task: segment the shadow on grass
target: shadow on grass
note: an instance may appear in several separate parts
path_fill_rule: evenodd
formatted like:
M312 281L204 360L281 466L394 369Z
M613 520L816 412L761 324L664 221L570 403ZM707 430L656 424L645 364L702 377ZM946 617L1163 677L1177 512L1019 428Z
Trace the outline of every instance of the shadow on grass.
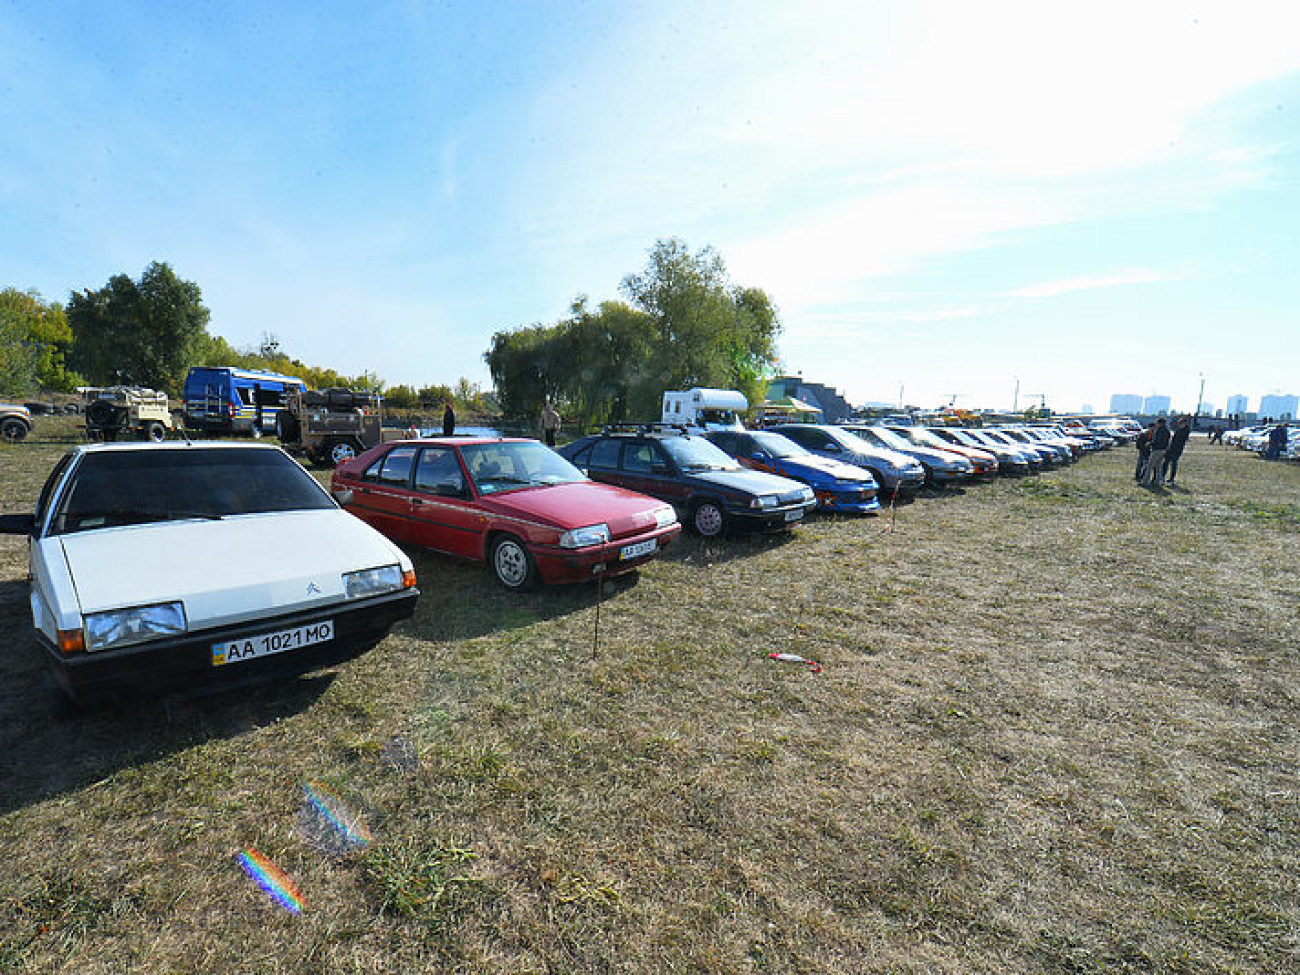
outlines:
M712 539L707 539L685 532L659 557L665 561L710 564L723 563L754 557L764 552L778 550L792 543L797 537L799 529L792 531L782 531L771 534L751 532L731 532Z
M335 675L327 670L295 678L281 678L187 695L179 693L153 698L110 701L94 705L78 705L67 699L44 669L36 646L25 630L27 622L8 615L0 624L0 752L0 815L56 797L88 788L124 769L142 765L209 740L233 738L310 708L332 683Z

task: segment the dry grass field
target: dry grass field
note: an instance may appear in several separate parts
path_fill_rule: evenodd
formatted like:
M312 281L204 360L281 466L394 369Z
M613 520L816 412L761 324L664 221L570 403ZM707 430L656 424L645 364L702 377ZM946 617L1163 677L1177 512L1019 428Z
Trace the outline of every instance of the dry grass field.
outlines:
M1300 971L1300 468L1193 441L1176 490L1153 493L1133 485L1131 450L1114 450L1058 472L953 491L899 508L894 519L813 519L787 539L735 538L708 544L689 537L604 599L593 585L510 596L480 568L413 552L423 594L415 616L367 655L321 675L216 694L76 709L59 701L29 644L23 539L0 542L0 972L611 972L1184 973ZM0 446L0 511L27 510L63 445ZM238 857L256 848L293 880L304 904L295 914L258 888ZM824 670L767 659L771 650L815 657Z

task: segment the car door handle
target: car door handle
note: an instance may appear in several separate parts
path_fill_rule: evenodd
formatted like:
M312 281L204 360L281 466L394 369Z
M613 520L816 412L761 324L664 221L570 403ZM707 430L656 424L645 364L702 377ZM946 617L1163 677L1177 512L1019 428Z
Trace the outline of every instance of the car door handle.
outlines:
M418 498L414 498L411 502L413 506L421 506L425 504L425 500Z

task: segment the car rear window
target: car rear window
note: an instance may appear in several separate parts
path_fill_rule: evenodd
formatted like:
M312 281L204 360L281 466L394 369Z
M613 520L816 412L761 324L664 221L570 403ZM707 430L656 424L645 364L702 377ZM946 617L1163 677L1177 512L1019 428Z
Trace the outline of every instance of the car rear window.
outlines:
M73 470L51 529L56 534L143 523L190 518L218 518L233 515L311 509L327 509L335 506L321 486L293 460L278 450L259 448L195 448L182 449L147 449L88 453Z

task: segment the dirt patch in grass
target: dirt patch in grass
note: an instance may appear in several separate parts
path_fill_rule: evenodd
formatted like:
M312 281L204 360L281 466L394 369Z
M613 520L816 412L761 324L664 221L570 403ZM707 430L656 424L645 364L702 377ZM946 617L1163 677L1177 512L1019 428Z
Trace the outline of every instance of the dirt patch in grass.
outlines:
M192 700L177 697L83 712L60 704L28 646L24 543L0 539L0 967L0 971L213 971L1208 972L1289 971L1297 959L1300 792L1296 791L1300 469L1196 442L1182 461L1183 490L1151 492L1132 484L1130 452L1113 451L1052 474L971 487L900 507L893 520L815 518L788 539L685 540L604 599L589 585L515 596L493 586L485 569L415 552L423 596L415 617L368 654L324 675ZM3 510L28 506L61 448L28 444L1 448ZM249 848L274 862L305 902L295 914L266 894L239 865ZM824 670L767 659L776 650L818 659ZM353 839L331 839L322 806Z

